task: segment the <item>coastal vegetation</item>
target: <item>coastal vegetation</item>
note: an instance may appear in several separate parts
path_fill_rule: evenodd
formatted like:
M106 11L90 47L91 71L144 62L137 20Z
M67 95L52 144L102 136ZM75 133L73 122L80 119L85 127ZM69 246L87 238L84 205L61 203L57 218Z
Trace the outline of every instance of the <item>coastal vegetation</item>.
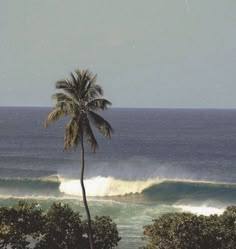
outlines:
M95 112L106 109L112 103L103 98L103 90L101 86L96 83L96 76L92 75L88 70L75 70L75 72L70 74L70 79L61 80L56 82L56 89L62 90L51 97L56 100L56 104L53 110L48 115L45 120L45 126L48 126L49 122L57 120L60 116L69 116L69 120L66 126L64 136L64 149L74 149L79 146L81 154L81 166L80 181L82 190L83 200L87 216L88 224L88 235L90 243L90 248L93 249L93 239L91 221L91 217L86 197L86 190L84 184L84 172L85 168L84 155L84 138L86 138L89 146L94 153L98 147L98 144L91 127L91 123L98 129L100 133L109 138L110 138L112 131L111 125L102 117Z
M26 248L41 249L90 249L89 239L87 235L88 231L88 222L82 218L79 212L72 209L69 205L61 203L55 203L47 210L42 209L37 203L32 203L21 201L17 205L9 207L0 207L0 248L28 249ZM153 224L144 227L144 239L147 245L139 249L236 249L236 206L231 206L226 208L225 212L221 215L199 216L189 213L171 213L165 214L153 221ZM117 227L110 217L106 216L96 217L91 222L93 233L93 246L97 249L111 249L117 247L120 239Z
M172 213L166 214L153 221L153 224L144 227L144 239L148 244L141 249L236 249L236 206L229 206L222 215L199 216L189 213Z
M40 249L89 249L90 245L89 240L87 235L88 231L88 222L81 219L82 218L79 212L74 211L67 205L60 203L54 203L49 209L45 211L37 203L28 203L23 201L12 207L0 207L0 248L25 249L29 248ZM90 222L93 230L93 243L95 249L111 249L115 247L120 240L116 225L109 216L96 217Z

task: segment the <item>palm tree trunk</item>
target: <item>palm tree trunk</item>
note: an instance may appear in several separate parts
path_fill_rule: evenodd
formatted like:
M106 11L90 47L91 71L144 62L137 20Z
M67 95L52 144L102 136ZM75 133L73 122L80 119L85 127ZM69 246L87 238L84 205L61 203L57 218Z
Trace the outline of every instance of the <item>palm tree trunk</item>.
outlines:
M93 236L92 232L91 219L90 212L88 206L86 197L86 193L84 183L84 148L83 141L83 137L82 135L81 142L81 172L80 181L82 190L83 200L87 216L88 224L88 238L89 236L90 249L93 249Z

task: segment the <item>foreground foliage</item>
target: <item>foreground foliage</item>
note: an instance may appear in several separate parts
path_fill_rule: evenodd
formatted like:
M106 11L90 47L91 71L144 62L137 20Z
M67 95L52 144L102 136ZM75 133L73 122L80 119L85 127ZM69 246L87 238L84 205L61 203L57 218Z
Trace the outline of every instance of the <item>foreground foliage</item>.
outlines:
M86 249L90 248L88 236L88 225L87 221L82 221L79 213L72 210L68 205L64 205L61 203L54 204L45 212L35 203L31 204L24 202L19 202L19 204L13 207L0 207L0 248L25 249L29 248L40 249ZM120 239L116 225L109 217L104 216L100 217L96 217L92 221L94 248L99 249L111 249L117 246Z
M142 249L236 249L236 206L232 206L227 208L225 212L222 215L200 216L188 213L174 213L163 215L158 220L154 220L153 224L144 227L144 238L148 243L148 245Z

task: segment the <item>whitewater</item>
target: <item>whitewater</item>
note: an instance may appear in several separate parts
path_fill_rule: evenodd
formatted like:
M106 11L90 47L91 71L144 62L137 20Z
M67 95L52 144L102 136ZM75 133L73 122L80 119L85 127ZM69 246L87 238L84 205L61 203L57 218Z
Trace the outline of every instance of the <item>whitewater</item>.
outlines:
M99 144L99 150L95 154L86 149L85 159L86 171L85 184L92 215L109 215L117 223L121 238L120 248L137 248L142 245L142 227L166 212L179 212L183 211L206 215L222 213L227 205L236 205L236 155L236 110L143 109L113 108L104 113L105 117L112 125L115 131L111 140L107 140L96 133ZM36 202L46 208L56 201L67 203L75 209L84 214L79 178L79 151L73 151L67 152L63 151L63 135L66 119L56 122L47 129L43 128L43 121L50 108L32 108L0 107L0 206L12 206L22 199Z

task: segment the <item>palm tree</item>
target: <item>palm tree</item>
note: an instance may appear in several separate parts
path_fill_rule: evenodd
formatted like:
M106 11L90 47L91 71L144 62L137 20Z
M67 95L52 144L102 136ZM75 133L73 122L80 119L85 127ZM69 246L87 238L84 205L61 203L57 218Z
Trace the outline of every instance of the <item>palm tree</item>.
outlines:
M102 87L96 84L96 75L94 76L87 70L74 70L76 71L70 74L70 79L61 80L56 82L56 89L62 90L51 96L56 100L56 104L53 110L48 115L45 120L45 126L47 127L49 122L57 120L59 117L67 115L69 116L69 120L65 128L64 139L64 149L73 149L79 146L81 154L81 167L80 180L82 191L83 200L87 216L88 224L88 233L90 248L93 249L93 236L92 232L90 211L89 210L86 197L86 192L84 184L84 138L86 137L90 148L94 153L98 147L98 144L94 135L91 125L92 124L106 137L110 138L111 134L113 131L111 125L106 120L96 113L96 111L105 109L112 103L107 100L102 98L103 92Z

